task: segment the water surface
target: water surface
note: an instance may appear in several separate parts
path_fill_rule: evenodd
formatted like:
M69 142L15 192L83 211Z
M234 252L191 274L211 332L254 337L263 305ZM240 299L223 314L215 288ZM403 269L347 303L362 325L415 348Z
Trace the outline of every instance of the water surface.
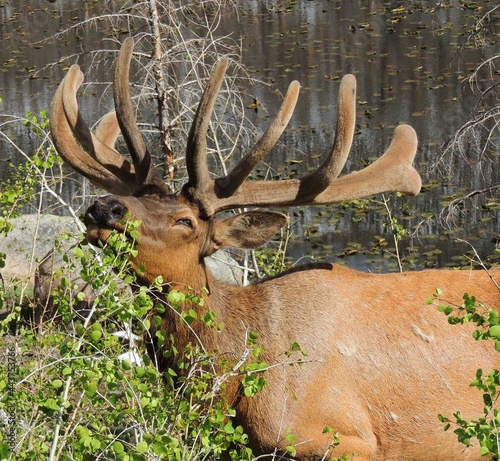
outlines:
M248 90L266 109L247 113L263 131L269 122L267 115L275 113L280 101L275 92L284 92L291 80L298 79L302 87L300 99L287 132L268 160L284 176L303 173L317 166L333 141L336 116L336 97L340 78L347 72L357 77L357 129L351 156L347 161L345 172L356 170L381 154L389 144L394 126L407 122L416 129L419 139L417 166L426 184L425 192L416 198L391 197L390 207L396 218L415 237L401 242L403 255L411 255L413 247L419 256L415 261L419 267L457 263L459 257L471 248L455 239L462 238L471 241L483 258L491 254L494 247L491 241L498 233L498 212L495 207L481 210L479 202L469 204L446 225L436 219L429 221L424 218L438 216L447 198L500 183L496 157L479 163L482 139L469 139L465 156L447 156L439 163L440 148L455 130L471 118L477 98L463 81L482 60L500 51L495 43L479 50L467 41L467 34L479 13L460 7L459 2L432 8L429 2L298 1L290 2L251 1L242 3L238 15L229 7L215 33L221 37L228 36L241 44L243 62L255 77L271 85L256 85ZM2 1L0 12L2 48L0 52L0 93L3 99L2 113L20 116L48 108L56 87L68 65L75 62L88 66L91 52L96 47L115 50L116 46L107 33L94 27L75 29L56 38L50 38L81 20L101 13L107 2L49 1ZM363 210L367 206L383 209L377 196L373 202L345 208L335 206L292 210L293 234L289 247L292 259L311 254L320 259L335 260L349 252L348 264L370 270L388 269L382 239L392 244L391 232L386 229L387 215ZM109 99L92 98L89 94L81 101L82 109L94 121L109 104ZM28 153L36 143L20 125L15 133L22 148ZM110 63L103 61L89 77L103 83L109 80ZM2 157L17 155L5 142L2 148ZM69 202L74 197L75 191L70 185L66 193ZM492 8L492 1L474 2L484 8ZM2 167L0 178L5 179L6 169ZM491 76L479 74L486 81Z

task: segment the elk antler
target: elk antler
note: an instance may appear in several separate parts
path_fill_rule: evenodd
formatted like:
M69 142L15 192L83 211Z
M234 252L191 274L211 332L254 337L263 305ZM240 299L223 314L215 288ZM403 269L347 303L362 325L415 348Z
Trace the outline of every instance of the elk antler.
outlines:
M256 144L225 177L212 179L209 174L206 157L206 136L215 101L227 67L227 61L221 61L217 65L199 105L189 136L186 155L189 179L182 192L190 200L197 203L206 216L211 216L220 210L248 206L283 206L337 203L385 191L398 191L412 196L419 193L421 185L420 176L412 166L417 147L416 132L408 124L396 127L391 144L383 156L367 168L336 180L344 165L351 147L355 124L355 99L356 83L354 75L347 75L342 79L339 91L338 116L334 145L328 157L318 169L303 178L277 181L244 181L253 168L274 145L284 130L291 116L298 97L299 82L292 82L276 118L267 131Z
M412 165L417 147L416 132L408 124L396 127L390 146L381 158L363 170L336 179L344 165L352 143L355 123L355 100L356 82L354 76L346 75L341 82L338 101L338 116L334 143L329 155L317 170L303 178L278 181L244 181L251 171L273 147L288 124L298 99L299 83L295 81L291 83L276 118L256 144L225 177L212 179L207 164L207 134L213 109L228 66L227 60L222 59L216 66L197 109L187 141L186 159L189 181L180 192L185 198L199 205L202 214L209 217L222 210L247 206L283 206L337 203L385 191L396 191L415 196L421 188L421 178ZM129 73L134 43L132 38L127 38L123 43L117 62L114 81L114 95L116 111L104 117L94 135L83 122L78 109L76 93L83 81L83 76L77 65L72 66L56 91L51 114L51 123L54 145L62 157L75 169L110 192L119 195L133 195L140 187L153 184L168 193L168 187L156 174L149 152L135 120L130 96ZM133 165L113 148L120 129L131 154Z
M56 92L50 117L52 137L56 149L63 159L74 169L111 193L119 195L133 195L143 184L156 184L168 193L168 187L156 174L152 161L134 118L128 84L130 63L134 44L131 38L125 40L118 57L114 81L114 96L116 112L111 112L102 119L94 134L83 121L78 106L76 94L83 81L83 75L78 65L71 66ZM131 155L133 166L113 147L121 130Z

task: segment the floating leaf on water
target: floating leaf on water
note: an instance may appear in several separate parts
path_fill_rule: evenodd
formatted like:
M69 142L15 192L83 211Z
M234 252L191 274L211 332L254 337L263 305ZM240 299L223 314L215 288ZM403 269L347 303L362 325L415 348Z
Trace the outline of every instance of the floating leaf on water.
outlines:
M500 209L500 204L498 201L494 200L490 200L490 201L482 206L483 209Z

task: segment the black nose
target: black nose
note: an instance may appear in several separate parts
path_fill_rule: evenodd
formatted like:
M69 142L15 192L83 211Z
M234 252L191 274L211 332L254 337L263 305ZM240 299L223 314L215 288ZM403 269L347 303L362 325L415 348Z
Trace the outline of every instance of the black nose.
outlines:
M116 197L111 196L108 196L97 199L88 209L85 216L85 220L100 225L111 225L123 219L128 211L125 205L120 202Z

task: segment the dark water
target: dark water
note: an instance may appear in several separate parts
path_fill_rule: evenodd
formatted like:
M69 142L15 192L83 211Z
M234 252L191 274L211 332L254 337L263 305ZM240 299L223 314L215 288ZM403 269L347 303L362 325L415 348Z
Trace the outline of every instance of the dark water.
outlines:
M357 134L345 171L353 171L380 155L389 144L394 126L403 122L414 126L419 136L418 168L429 190L415 198L391 198L390 209L413 237L401 242L403 255L408 256L415 250L417 266L456 264L459 256L470 249L466 243L457 243L456 238L466 238L474 244L482 258L490 255L495 247L491 241L498 233L498 212L495 208L481 209L482 202L472 202L453 216L453 220L444 225L438 218L447 198L500 183L497 156L478 162L484 142L481 136L467 140L465 155L448 155L438 162L441 145L463 124L471 118L477 99L468 85L461 82L481 61L500 52L497 43L479 49L467 41L468 31L482 12L461 7L457 1L433 8L434 2L299 1L295 2L243 1L237 15L229 7L216 31L218 37L228 36L241 44L243 61L258 79L271 85L255 85L250 92L271 114L275 113L279 102L274 90L284 92L291 80L298 79L302 84L301 96L288 130L268 161L278 170L286 174L309 170L320 163L319 154L326 153L333 140L336 116L336 96L341 75L352 72L357 78ZM90 53L95 47L117 49L107 34L93 27L76 29L49 40L44 40L101 11L113 2L43 1L12 0L1 2L0 94L3 99L1 113L21 116L29 111L36 113L47 108L65 67L74 62L88 63ZM388 269L387 259L377 243L383 237L392 245L386 213L364 212L364 206L384 210L375 202L352 208L327 207L292 210L293 234L289 247L292 260L307 254L333 261L349 246L348 264L372 270ZM14 133L27 153L36 143L22 126L16 125ZM83 112L102 114L100 98L87 98L82 102ZM103 63L92 76L97 82L109 80L109 66ZM261 110L254 114L249 111L256 124L268 124ZM0 157L16 155L4 141ZM479 85L490 80L491 74L479 74ZM495 5L483 0L474 4L490 9ZM1 169L0 178L5 179L6 169ZM74 192L68 187L68 201Z

